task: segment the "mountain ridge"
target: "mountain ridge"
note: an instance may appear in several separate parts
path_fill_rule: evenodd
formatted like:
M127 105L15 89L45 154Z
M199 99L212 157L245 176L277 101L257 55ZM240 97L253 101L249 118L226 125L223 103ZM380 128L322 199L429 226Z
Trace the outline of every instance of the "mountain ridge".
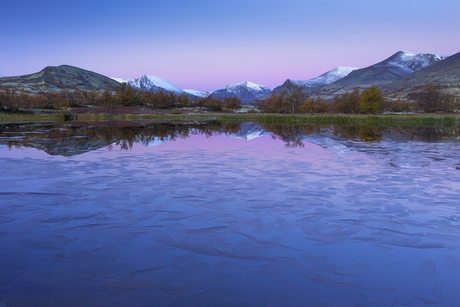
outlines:
M240 98L242 103L250 102L256 99L271 94L272 90L266 87L249 81L245 81L240 83L232 84L226 86L211 93L211 97L224 98L234 96Z
M290 84L302 85L306 87L306 88L310 88L325 85L330 84L343 78L350 74L354 70L360 69L355 67L338 67L334 69L329 71L317 77L307 80L300 80L296 81L291 79L287 79L283 84L275 88L272 92L276 93L286 89L287 85Z
M381 87L382 92L392 97L403 97L408 93L412 91L417 90L421 87L428 84L433 84L441 87L444 91L448 91L454 94L460 94L460 52L459 52L443 60L423 68L396 81Z
M132 79L127 79L126 82L134 88L147 91L157 92L161 90L165 90L169 92L173 92L177 94L181 94L185 92L184 91L169 81L158 77L144 74L144 75L138 78Z
M306 89L306 94L313 97L321 97L327 100L333 100L336 95L353 90L355 88L364 89L374 85L380 87L384 85L400 79L414 72L432 64L443 60L448 57L430 53L416 53L404 51L398 51L387 59L367 67L353 71L347 76L327 85Z
M72 89L91 90L102 91L106 88L114 89L118 84L117 82L108 77L91 71L68 65L61 65L57 66L48 66L38 72L26 75L10 77L4 77L0 79L0 87L4 87L8 86L13 87L18 87L31 94L37 94L45 92L59 92L66 89L74 90Z

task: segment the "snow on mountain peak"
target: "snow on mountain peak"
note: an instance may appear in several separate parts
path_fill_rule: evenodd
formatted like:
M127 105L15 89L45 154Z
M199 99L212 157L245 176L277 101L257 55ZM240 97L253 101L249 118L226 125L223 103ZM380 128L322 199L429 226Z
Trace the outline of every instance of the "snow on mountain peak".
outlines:
M222 98L234 96L240 98L243 103L248 102L253 100L270 94L272 89L254 83L249 81L246 81L241 83L233 84L228 85L221 89L214 91L211 95L214 97L220 97Z
M125 83L128 81L126 79L118 78L110 77L110 79L114 80L120 83Z
M164 79L155 76L147 75L143 75L142 77L134 79L128 79L126 80L128 84L135 88L143 90L150 90L157 91L159 88L167 91L174 92L180 94L184 92L184 91L176 86L172 83Z
M307 80L302 80L296 81L289 79L288 80L292 83L299 85L304 85L308 88L309 88L322 85L326 85L334 82L344 77L345 77L353 71L358 69L360 68L352 67L338 67L321 75L317 77Z
M249 81L245 81L240 83L227 85L224 89L230 90L234 90L238 88L244 87L257 91L264 91L269 88L263 86Z
M185 90L182 90L188 94L199 97L205 97L210 93L195 90L189 89L183 89Z
M414 72L434 63L442 60L448 57L436 54L428 53L416 53L408 51L399 51L388 59L378 64L398 66L404 69L408 70L408 73Z

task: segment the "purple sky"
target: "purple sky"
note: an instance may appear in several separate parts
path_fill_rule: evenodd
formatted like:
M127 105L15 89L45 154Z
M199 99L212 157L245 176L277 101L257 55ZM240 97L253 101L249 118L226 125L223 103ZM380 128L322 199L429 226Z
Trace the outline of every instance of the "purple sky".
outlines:
M460 51L460 17L460 1L456 0L392 0L380 1L358 0L327 0L219 1L212 0L124 1L113 0L73 1L0 1L0 74L7 76L27 74L39 71L45 67L66 64L97 72L111 77L132 78L147 74L164 78L181 88L212 91L229 84L250 81L273 88L281 84L288 78L296 80L310 79L338 66L366 67L380 61L400 50L451 55Z

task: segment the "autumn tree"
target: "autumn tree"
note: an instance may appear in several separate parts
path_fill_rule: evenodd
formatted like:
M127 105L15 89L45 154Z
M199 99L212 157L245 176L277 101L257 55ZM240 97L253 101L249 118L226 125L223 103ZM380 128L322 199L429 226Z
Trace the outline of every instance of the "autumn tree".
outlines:
M15 87L11 87L5 86L4 90L0 91L0 108L7 110L11 112L18 112L22 108L26 107L27 102L29 95Z
M60 92L60 96L64 99L68 101L68 102L71 107L80 107L84 105L87 101L86 97L85 96L85 91L79 89L71 90L66 89Z
M161 90L156 92L150 91L145 91L142 93L141 102L154 108L160 108L164 109L168 108L172 108L176 106L176 102L181 102L181 97L172 92L168 92L164 90Z
M394 100L389 100L388 98L384 104L384 110L390 111L393 112L402 112L409 111L411 107L410 103L406 100L403 100L399 98Z
M441 111L450 111L455 103L456 97L450 94L443 93L440 87L436 85L432 84L428 84L418 91L413 92L408 95L410 99L414 101L416 107L424 112L429 113Z
M306 99L306 95L304 91L305 87L304 85L297 85L290 82L283 91L276 93L272 93L272 95L261 102L260 101L260 106L265 112L276 113L292 113L290 114L298 113L300 107Z
M223 103L224 107L231 110L235 110L240 108L241 100L241 99L235 96L229 96L231 97L226 97L223 99Z
M97 97L95 101L96 104L101 105L102 105L107 108L111 109L115 108L117 104L116 99L116 98L109 87L106 87L104 91L99 95Z
M293 83L289 83L286 87L286 91L287 91L283 96L283 109L288 111L290 114L298 113L300 107L306 98L306 96L304 92L305 88L306 88L305 85L298 85Z
M265 99L257 102L256 105L263 109L266 112L271 113L275 113L282 112L283 102L283 93L279 93L277 94L273 94Z
M224 103L220 97L214 97L211 95L206 95L208 96L201 97L196 100L195 103L197 106L204 107L210 110L215 111L221 111Z
M96 104L97 99L99 96L99 92L94 90L90 91L82 91L84 97L85 103L85 104L94 105Z
M304 113L327 113L331 111L331 106L332 106L330 102L322 100L319 96L315 99L313 98L309 98L303 102L303 103L299 109L299 112Z
M180 103L181 106L188 106L192 103L191 102L190 98L187 93L183 92L185 93L182 93L178 98L180 99L178 99Z
M122 83L117 87L115 88L116 94L116 100L117 104L125 106L130 106L139 103L140 98L139 95L130 84Z
M371 86L363 91L360 96L359 101L360 108L362 113L370 113L375 114L379 113L381 104L382 104L384 100L384 96L379 88L375 86Z
M333 107L337 112L342 113L359 113L360 109L360 92L359 88L354 88L354 90L350 92L346 92L335 96L334 99Z

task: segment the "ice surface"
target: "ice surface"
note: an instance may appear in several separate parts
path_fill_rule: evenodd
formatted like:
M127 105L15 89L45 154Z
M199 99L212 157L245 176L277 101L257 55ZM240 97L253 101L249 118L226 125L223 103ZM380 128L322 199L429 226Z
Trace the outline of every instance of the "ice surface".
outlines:
M160 306L421 306L426 305L455 306L458 301L457 291L460 281L460 210L458 205L460 173L458 169L460 144L438 138L435 142L394 136L395 132L383 132L380 141L363 142L358 139L328 134L329 129L302 136L304 147L285 147L283 141L264 135L248 142L221 134L208 136L197 133L152 147L136 144L128 152L115 145L72 156L51 156L33 148L1 149L0 211L0 301L8 306L140 306L154 304ZM249 136L260 128L242 125Z

